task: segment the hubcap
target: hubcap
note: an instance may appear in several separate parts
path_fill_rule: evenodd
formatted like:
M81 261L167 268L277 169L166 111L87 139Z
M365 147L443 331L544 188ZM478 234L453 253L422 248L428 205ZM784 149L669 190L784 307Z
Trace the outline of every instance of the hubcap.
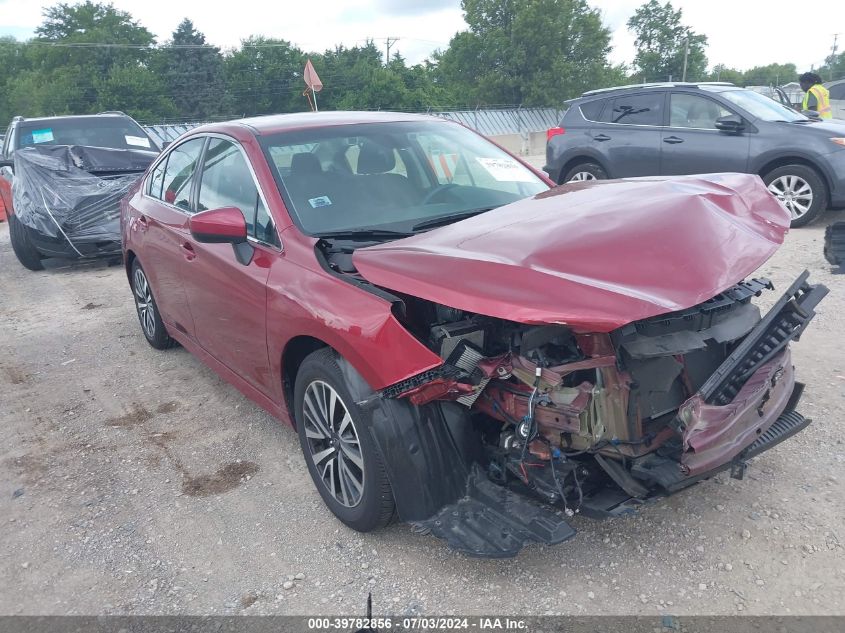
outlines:
M576 172L576 173L572 175L568 182L596 180L596 176L592 173L587 171Z
M305 391L303 405L304 429L312 460L323 484L337 502L347 507L353 507L359 504L364 493L365 472L359 439L354 422L345 405L336 391L327 383L317 380L308 385Z
M794 220L806 214L809 210L813 201L813 192L811 187L807 181L800 177L791 175L787 175L776 178L769 184L768 190L777 197L790 213Z
M142 327L147 337L151 339L155 337L155 307L152 298L150 287L143 271L139 267L134 274L134 290L136 306Z

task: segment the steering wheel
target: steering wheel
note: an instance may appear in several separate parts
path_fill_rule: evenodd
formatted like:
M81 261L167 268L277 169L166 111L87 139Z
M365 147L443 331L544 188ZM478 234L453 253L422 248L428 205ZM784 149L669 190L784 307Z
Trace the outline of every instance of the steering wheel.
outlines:
M454 183L446 183L437 186L431 191L426 195L422 202L423 205L429 204L435 197L441 193L450 189L459 186Z

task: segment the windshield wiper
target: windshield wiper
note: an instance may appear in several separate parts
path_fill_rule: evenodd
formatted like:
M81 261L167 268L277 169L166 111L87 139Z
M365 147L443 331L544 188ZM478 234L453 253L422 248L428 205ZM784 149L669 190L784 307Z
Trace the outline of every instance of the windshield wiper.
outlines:
M379 240L398 239L411 236L413 233L381 229L351 229L325 232L317 236L321 239L342 239L356 241L370 241Z
M420 222L412 226L412 230L415 231L447 225L457 221L461 220L490 211L497 207L486 207L484 208L474 209L436 217Z

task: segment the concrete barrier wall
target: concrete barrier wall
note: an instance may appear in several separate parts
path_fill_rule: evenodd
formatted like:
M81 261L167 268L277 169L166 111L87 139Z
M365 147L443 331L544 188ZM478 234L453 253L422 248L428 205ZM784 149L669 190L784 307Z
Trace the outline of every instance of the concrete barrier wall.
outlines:
M512 153L523 156L530 155L538 155L545 154L546 138L546 131L540 132L533 132L522 134L489 135L488 137Z

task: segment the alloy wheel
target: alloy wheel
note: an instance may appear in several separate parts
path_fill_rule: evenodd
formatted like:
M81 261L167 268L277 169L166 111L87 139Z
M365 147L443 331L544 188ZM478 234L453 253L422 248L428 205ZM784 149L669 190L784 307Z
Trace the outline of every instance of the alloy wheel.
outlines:
M768 190L778 198L789 211L793 220L801 217L807 213L811 207L813 202L813 192L809 183L801 177L793 175L784 175L773 180L768 186Z
M365 470L358 433L348 409L335 389L326 382L315 380L305 389L303 407L303 423L311 458L324 485L336 501L346 507L353 507L359 504L363 496L365 480Z
M592 173L588 171L579 171L571 176L568 182L584 181L597 180L596 176Z
M149 284L147 279L142 269L137 268L134 273L134 290L136 306L143 329L148 338L153 339L156 333L155 318L155 309Z

